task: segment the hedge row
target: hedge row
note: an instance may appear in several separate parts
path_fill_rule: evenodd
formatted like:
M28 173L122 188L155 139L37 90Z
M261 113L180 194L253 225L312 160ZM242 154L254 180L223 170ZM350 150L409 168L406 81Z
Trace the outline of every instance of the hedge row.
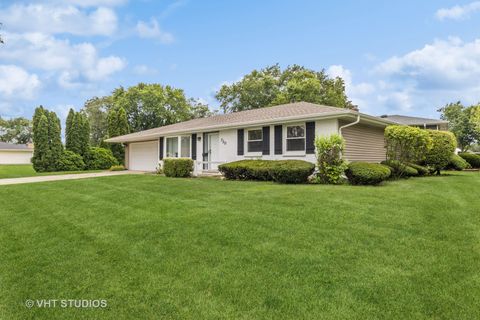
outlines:
M480 155L475 154L471 153L460 153L459 156L469 163L471 167L476 169L479 168L480 168Z
M57 171L70 171L93 170L104 170L109 169L113 166L117 165L118 163L116 159L110 150L96 147L91 147L84 158L78 154L68 150L64 150L57 162Z
M219 165L219 171L223 174L226 179L235 180L249 180L272 181L283 183L305 183L308 181L308 177L314 173L315 165L309 162L300 160L242 160Z
M465 169L471 168L471 165L464 159L460 156L456 154L453 154L450 159L450 161L446 168L448 170L454 170L461 171Z

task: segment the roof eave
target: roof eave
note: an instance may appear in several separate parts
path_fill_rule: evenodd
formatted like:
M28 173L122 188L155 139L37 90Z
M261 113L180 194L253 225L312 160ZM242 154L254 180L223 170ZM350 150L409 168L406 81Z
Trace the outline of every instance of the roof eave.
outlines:
M286 117L276 120L268 119L270 120L256 121L251 121L241 122L233 124L210 126L196 129L182 130L160 133L154 133L135 137L121 136L107 139L105 142L110 143L125 143L145 141L150 141L163 136L176 135L194 132L206 132L227 129L234 129L242 127L249 127L266 124L276 124L280 123L304 120L310 119L313 120L318 120L332 118L336 118L345 115L356 115L357 112L347 109L340 111L337 111L314 115L306 115Z

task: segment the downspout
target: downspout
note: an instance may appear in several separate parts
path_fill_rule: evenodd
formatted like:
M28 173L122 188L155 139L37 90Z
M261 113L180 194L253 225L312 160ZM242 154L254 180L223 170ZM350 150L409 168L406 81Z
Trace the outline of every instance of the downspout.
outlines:
M360 121L360 114L357 114L357 118L355 122L349 123L340 127L339 127L338 131L341 136L342 134L342 129L358 124Z

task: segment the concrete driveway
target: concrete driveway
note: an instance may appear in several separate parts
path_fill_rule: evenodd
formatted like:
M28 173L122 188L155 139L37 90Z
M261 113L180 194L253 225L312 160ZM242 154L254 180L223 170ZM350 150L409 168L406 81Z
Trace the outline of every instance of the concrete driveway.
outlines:
M70 180L90 178L110 176L124 175L131 174L143 174L146 172L140 171L134 171L126 170L124 171L109 171L93 173L69 174L62 175L40 176L30 177L14 178L0 179L0 185L7 185L18 184L33 183L51 181Z

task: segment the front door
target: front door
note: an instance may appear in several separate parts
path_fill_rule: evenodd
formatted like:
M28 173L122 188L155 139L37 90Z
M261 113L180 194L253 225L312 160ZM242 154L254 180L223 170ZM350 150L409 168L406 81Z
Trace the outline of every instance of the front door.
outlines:
M219 133L208 133L207 136L207 149L208 155L207 159L208 161L207 170L218 170L219 154Z

